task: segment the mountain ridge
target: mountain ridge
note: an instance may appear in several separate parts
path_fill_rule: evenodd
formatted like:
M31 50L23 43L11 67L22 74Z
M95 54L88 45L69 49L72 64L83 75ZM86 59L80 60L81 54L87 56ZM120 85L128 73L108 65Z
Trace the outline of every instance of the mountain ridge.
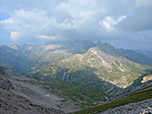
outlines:
M152 68L151 67L144 65L138 63L141 61L136 61L134 62L135 57L134 59L131 55L132 60L128 59L126 55L130 57L130 53L125 55L122 54L127 52L127 50L123 50L120 55L120 49L117 49L110 45L111 44L98 42L97 43L81 41L78 41L74 44L72 43L67 46L62 44L43 45L39 46L27 45L16 45L12 46L11 50L18 53L23 56L24 62L22 62L22 58L17 59L16 62L20 62L24 64L25 62L24 70L23 68L24 73L34 74L44 76L49 76L53 78L57 78L74 84L79 85L86 87L89 87L106 91L107 90L102 87L109 88L110 88L108 94L119 93L118 91L122 91L112 86L106 86L106 82L104 85L104 81L109 82L114 85L115 85L119 88L125 88L133 84L134 79L135 80L143 74L147 72L145 71ZM132 51L133 55L143 55L141 54L137 53ZM79 52L73 51L72 52L70 48L73 46L73 50L79 50ZM21 63L9 63L14 65L12 65L13 68L15 64L19 65ZM16 70L22 72L22 70L18 69L15 67ZM147 56L141 56L146 60ZM84 50L86 50L81 53L80 49ZM80 79L85 80L84 84ZM12 56L19 56L15 54L17 53L13 53L14 55ZM7 62L7 56L6 58L5 62ZM149 60L145 62L151 63L149 61ZM98 83L102 83L101 85ZM9 46L8 49L10 49ZM8 53L9 55L9 50Z
M12 75L10 79L17 88L23 91L18 91L18 93L31 100L33 100L43 105L48 106L47 102L42 101L49 98L45 98L51 95L57 97L61 103L59 106L53 99L54 106L67 112L74 111L93 106L101 105L111 101L116 100L125 96L141 90L151 86L151 82L152 66L150 66L152 61L151 59L145 55L136 52L132 50L117 49L109 44L100 42L94 43L93 42L77 41L75 44L71 43L67 45L61 44L52 44L36 46L32 45L16 45L9 47L4 45L0 46L0 65L8 67L13 68L17 71L27 74L26 76L22 74L18 74L10 70L6 70L8 74ZM42 95L44 99L40 100L36 99L38 96L34 97L30 92L38 92L33 89L33 87L41 91L40 95ZM0 72L3 71L0 66ZM73 103L70 107L69 103ZM42 94L48 94L46 96ZM29 92L25 92L28 90Z

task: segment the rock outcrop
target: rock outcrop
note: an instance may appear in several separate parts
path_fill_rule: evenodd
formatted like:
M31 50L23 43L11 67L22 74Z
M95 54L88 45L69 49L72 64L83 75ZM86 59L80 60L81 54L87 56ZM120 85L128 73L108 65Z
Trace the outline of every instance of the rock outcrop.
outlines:
M111 109L108 110L97 114L152 114L152 99L147 99L149 100L139 101L141 102L132 103L122 106Z

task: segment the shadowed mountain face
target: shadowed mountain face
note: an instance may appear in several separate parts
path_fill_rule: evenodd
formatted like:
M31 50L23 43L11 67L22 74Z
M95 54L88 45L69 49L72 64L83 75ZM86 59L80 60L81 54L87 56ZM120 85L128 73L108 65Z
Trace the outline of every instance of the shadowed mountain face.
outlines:
M24 54L17 50L15 50L11 48L4 45L3 45L1 46L0 47L0 65L9 66L14 68L18 71L23 72L29 72L29 71L28 67L32 64L31 63L28 57L24 55Z
M150 57L145 55L145 54L137 52L132 50L128 50L120 49L119 51L119 55L124 57L132 61L139 63L139 64L152 65L152 58L150 58Z
M151 58L152 58L152 50L141 50L137 49L139 50L135 50L136 52L141 53Z
M99 43L95 43L88 41L78 41L74 42L68 42L57 44L57 43L49 45L34 46L32 45L15 45L10 48L6 46L0 46L0 64L6 66L12 67L18 71L25 73L31 74L35 74L43 76L48 76L52 78L57 78L66 82L69 82L73 84L78 85L85 87L94 88L102 91L107 94L111 95L115 95L115 93L121 92L121 88L125 88L133 84L134 80L138 79L141 75L146 73L146 70L151 69L152 67L146 65L151 65L152 59L143 54L132 51L124 50L120 49L116 49L112 46L110 44L98 42Z
M98 43L97 47L102 51L108 54L115 56L121 56L125 58L127 58L127 59L140 64L148 65L152 65L152 58L150 56L152 53L151 51L147 51L143 52L145 51L135 50L136 51L132 50L119 49L115 49L114 47L107 43Z

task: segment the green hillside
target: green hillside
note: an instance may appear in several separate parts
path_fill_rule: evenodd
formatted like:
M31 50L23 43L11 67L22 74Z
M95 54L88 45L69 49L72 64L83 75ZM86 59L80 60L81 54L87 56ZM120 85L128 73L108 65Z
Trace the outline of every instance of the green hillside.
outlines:
M92 108L88 108L84 110L76 112L70 113L68 114L96 114L104 111L110 109L124 105L131 103L140 101L148 99L151 99L152 97L152 88L148 89L147 89L134 93L133 93L129 95L124 97L117 100L115 100L106 104Z
M67 82L70 82L74 84L83 86L97 89L102 90L107 93L110 94L114 94L113 91L117 92L122 89L120 88L125 88L129 86L140 76L147 72L144 70L150 69L151 67L135 63L127 59L120 56L114 56L103 52L99 49L95 47L96 48L90 48L86 53L82 54L77 54L70 57L62 60L43 67L40 71L40 75L55 77Z

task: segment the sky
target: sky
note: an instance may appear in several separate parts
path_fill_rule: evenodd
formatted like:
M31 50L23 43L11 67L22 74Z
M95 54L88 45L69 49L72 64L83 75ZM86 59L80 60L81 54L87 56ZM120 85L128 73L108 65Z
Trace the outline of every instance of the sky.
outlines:
M152 50L152 0L0 0L0 44L12 45L16 43L27 44L41 44L52 41L78 40L90 40L95 41L99 40L110 43L116 47L121 48L137 49Z

